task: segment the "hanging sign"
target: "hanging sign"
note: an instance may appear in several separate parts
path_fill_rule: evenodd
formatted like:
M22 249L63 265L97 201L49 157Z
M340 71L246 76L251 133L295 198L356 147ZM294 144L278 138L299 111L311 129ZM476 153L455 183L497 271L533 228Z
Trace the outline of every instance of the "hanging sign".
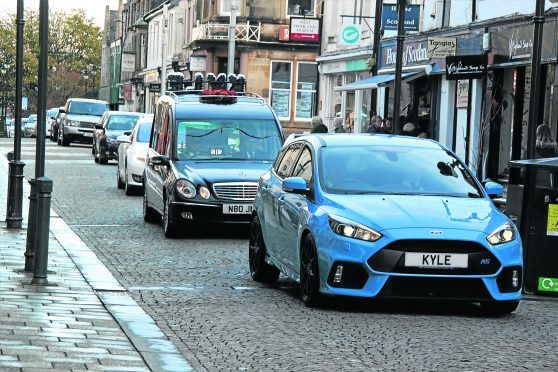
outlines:
M361 25L357 24L348 24L343 26L342 26L339 39L339 45L358 45L361 40Z
M456 38L451 38L429 37L428 42L427 52L429 58L443 58L455 55L457 43Z
M291 17L290 20L290 26L289 37L290 41L308 42L315 43L319 43L320 20L317 18Z
M381 25L384 30L397 30L398 18L397 5L392 5L384 4L382 7L382 16ZM406 8L405 14L404 31L419 31L420 15L420 5L407 5Z
M446 80L472 79L481 79L485 77L487 72L487 55L465 55L461 56L450 56L446 57Z

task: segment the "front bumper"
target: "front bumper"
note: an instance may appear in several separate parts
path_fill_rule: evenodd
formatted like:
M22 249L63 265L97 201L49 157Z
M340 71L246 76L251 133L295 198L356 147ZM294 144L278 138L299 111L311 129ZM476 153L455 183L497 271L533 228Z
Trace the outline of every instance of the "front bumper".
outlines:
M128 157L127 160L128 182L129 185L139 187L143 185L143 175L145 167L145 162L138 160L133 157Z
M64 137L69 139L73 142L92 142L94 133L94 129L77 127L75 126L63 126L64 133Z
M119 143L117 142L108 144L105 142L101 142L100 147L100 153L104 159L112 160L116 160L118 156L118 151Z
M175 222L182 221L186 222L207 223L217 223L246 224L251 221L252 203L238 203L208 202L209 203L176 201L171 203L170 207L171 217ZM238 207L235 211L233 206L241 206L241 211ZM231 206L230 214L228 206Z
M521 296L522 272L523 268L521 243L519 239L493 248L485 239L485 234L463 230L445 231L445 240L432 238L429 233L430 229L397 229L381 232L385 235L378 241L373 243L343 237L334 233L329 229L324 229L318 234L314 234L317 243L320 267L320 291L325 294L362 297L440 299L476 301L488 301L519 300ZM405 254L400 252L393 253L393 245L406 240L420 240L435 243L423 253L441 252L448 253L467 253L468 269L463 269L404 267ZM477 247L479 251L463 252L464 248L452 242L465 242ZM336 283L334 279L339 265L343 266L341 280Z

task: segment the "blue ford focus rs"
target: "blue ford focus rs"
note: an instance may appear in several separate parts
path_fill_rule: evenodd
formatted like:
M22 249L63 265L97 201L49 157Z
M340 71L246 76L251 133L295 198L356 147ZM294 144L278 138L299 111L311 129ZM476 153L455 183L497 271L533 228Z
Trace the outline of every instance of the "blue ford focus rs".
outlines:
M250 230L249 263L252 278L257 281L270 282L277 280L280 272L299 283L302 301L312 307L324 296L353 296L375 298L400 298L462 300L480 303L487 311L498 313L514 312L521 298L522 276L522 245L516 228L512 222L496 208L489 197L503 193L502 185L491 182L482 185L457 156L435 141L409 137L374 135L304 135L283 148L270 171L260 177Z

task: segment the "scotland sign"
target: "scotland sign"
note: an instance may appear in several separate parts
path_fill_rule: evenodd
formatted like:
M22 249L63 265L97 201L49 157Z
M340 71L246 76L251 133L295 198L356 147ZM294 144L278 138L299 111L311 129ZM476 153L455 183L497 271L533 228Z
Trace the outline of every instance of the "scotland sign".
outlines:
M384 4L382 8L382 28L385 30L397 30L398 19L397 6L395 5L388 5ZM419 31L420 13L420 5L406 5L404 28L405 31Z

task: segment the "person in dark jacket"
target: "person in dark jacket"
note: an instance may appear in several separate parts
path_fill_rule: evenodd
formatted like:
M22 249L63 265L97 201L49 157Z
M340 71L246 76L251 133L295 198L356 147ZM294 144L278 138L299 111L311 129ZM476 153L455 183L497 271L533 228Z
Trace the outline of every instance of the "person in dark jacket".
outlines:
M536 134L536 145L535 149L536 153L536 158L558 157L558 146L557 142L552 140L551 135L551 130L546 124L542 124L537 127Z
M371 118L367 131L367 133L383 133L383 131L381 127L382 121L381 115L380 117L376 115Z
M318 116L314 116L312 119L311 124L312 122L312 128L311 133L328 133L328 127L323 124L323 120Z
M334 132L337 133L346 133L346 132L343 126L343 118L339 117L335 117L334 120Z

